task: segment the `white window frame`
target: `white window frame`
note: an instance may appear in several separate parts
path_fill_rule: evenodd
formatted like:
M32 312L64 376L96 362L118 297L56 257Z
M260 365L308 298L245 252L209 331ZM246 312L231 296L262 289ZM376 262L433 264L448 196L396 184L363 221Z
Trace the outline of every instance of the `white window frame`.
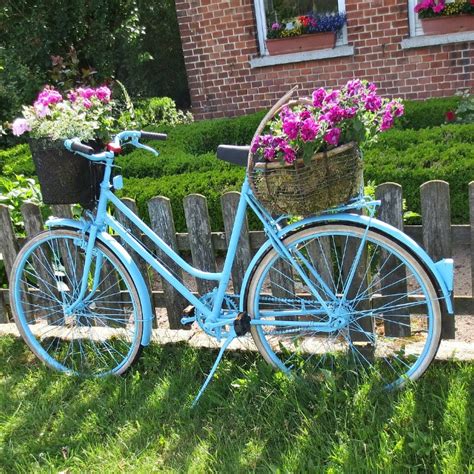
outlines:
M415 7L419 0L408 0L408 13L409 17L410 37L419 36L424 35L423 31L420 20L419 21L418 15L414 10Z
M270 55L266 46L267 35L266 18L265 11L264 0L254 0L257 28L258 38L261 56L265 56ZM336 47L346 45L348 44L347 23L343 28L341 32L342 34L338 36L336 43ZM345 0L338 0L338 12L345 12Z

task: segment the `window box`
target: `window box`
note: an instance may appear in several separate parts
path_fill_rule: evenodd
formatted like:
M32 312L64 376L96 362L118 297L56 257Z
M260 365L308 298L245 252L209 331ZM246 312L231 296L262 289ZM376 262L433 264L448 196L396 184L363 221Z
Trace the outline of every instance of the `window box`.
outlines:
M266 45L270 55L274 55L285 54L324 49L334 48L336 43L336 32L321 32L319 33L308 34L294 37L271 39L267 39Z
M422 28L425 35L432 35L456 33L470 31L474 31L474 15L458 15L454 16L444 16L421 19Z

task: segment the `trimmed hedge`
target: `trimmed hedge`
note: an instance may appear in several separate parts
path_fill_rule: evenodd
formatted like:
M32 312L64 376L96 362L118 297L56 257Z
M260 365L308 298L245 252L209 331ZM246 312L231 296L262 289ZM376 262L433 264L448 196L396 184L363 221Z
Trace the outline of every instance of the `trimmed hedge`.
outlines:
M120 194L135 199L141 216L149 223L147 204L152 197L162 195L170 199L177 232L186 232L186 228L183 204L183 199L188 195L194 193L205 195L207 199L212 230L218 231L224 229L220 200L221 195L228 191L240 190L245 174L244 168L234 168L221 173L213 171L194 173L158 178L129 178L124 180L124 188Z
M468 183L474 179L474 123L466 125L450 125L436 128L417 131L400 131L394 130L382 135L379 144L364 152L365 168L365 178L379 183L391 181L401 184L410 210L421 213L419 186L429 180L438 179L447 181L450 185L452 223L464 223L469 222L468 189Z
M260 112L245 117L205 121L159 130L168 132L170 138L165 142L150 142L161 152L157 158L142 150L137 150L118 158L117 163L126 179L123 194L136 198L141 211L146 210L146 202L155 195L166 195L171 199L178 230L185 231L182 204L184 196L194 192L203 194L208 197L213 230L222 229L222 219L219 199L222 192L240 189L245 170L215 159L215 150L220 143L245 144L249 142L264 113ZM378 143L365 151L365 179L379 183L390 181L398 182L403 186L409 209L420 213L419 185L428 180L441 179L450 183L453 223L468 223L468 183L474 179L474 124L453 125L415 130L392 130L381 135ZM435 99L415 104L407 100L406 120L413 125L439 124L443 122L445 109L456 102L457 98ZM5 174L16 174L34 175L34 168L27 145L20 145L0 153L0 170Z
M412 129L416 130L438 126L445 123L445 115L447 111L455 111L460 101L460 97L455 96L444 98L434 98L420 101L408 100L404 100L405 112L403 116L396 121L395 128L403 130Z

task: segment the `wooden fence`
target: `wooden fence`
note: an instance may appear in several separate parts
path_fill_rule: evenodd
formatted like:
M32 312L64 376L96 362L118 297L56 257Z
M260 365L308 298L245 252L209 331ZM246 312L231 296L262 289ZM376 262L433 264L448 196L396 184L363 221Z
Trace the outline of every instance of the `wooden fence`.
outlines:
M383 183L376 188L376 198L382 201L377 215L380 219L404 231L425 248L434 261L453 256L453 249L461 249L464 256L471 262L471 295L455 295L454 301L456 315L474 315L474 292L472 287L474 279L474 180L469 186L470 225L451 225L449 184L443 181L430 181L420 186L422 225L403 225L402 187L395 183ZM155 197L148 202L148 210L152 229L176 251L190 253L193 265L205 271L216 271L216 251L226 251L239 199L239 192L229 192L222 196L221 201L224 223L224 232L211 232L206 197L192 193L183 200L188 233L176 233L169 198ZM262 231L249 231L246 221L240 235L240 243L232 273L233 286L236 292L240 291L245 270L252 256L261 246L266 239ZM171 329L179 328L182 311L187 305L182 296L163 281L160 290L152 289L153 282L148 281L154 306L166 308ZM0 204L0 249L8 275L21 243L15 236L8 208ZM39 208L31 203L25 203L22 208L27 237L42 230L43 225ZM10 322L7 290L1 289L0 294L0 323ZM443 313L443 338L454 338L454 318ZM211 290L217 284L211 281L197 280L197 293L202 294ZM53 206L53 214L62 217L72 216L70 206ZM165 256L160 255L180 278L183 272ZM127 206L136 212L136 204L132 199L123 198ZM130 223L125 221L124 216L118 215L118 219L130 229ZM143 272L147 273L146 265L140 260ZM144 243L150 247L150 242Z

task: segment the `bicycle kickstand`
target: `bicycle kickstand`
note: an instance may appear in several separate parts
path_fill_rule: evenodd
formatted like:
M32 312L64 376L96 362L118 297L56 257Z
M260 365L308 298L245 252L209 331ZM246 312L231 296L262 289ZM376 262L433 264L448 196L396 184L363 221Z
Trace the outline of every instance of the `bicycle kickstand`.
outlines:
M225 340L220 350L212 368L194 400L191 407L195 407L213 377L222 358L225 351L230 344L237 336L235 329L231 326L228 337Z

